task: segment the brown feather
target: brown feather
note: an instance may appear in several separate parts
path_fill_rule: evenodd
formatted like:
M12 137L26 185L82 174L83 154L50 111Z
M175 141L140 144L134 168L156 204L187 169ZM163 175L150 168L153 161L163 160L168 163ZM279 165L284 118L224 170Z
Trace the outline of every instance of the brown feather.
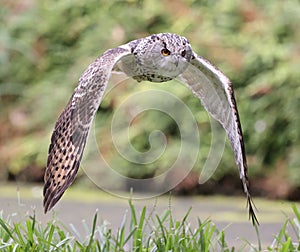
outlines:
M46 171L44 177L44 210L46 214L59 200L65 191L73 182L78 171L86 143L87 138L93 118L99 106L114 64L121 58L131 53L131 48L115 48L107 51L93 62L82 75L78 85L68 103L56 122L54 131L53 131L49 148Z

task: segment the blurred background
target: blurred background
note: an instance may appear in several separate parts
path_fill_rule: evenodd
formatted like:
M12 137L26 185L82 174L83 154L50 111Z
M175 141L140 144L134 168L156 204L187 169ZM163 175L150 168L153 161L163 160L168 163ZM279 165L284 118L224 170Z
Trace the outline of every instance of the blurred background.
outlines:
M300 6L298 0L278 1L222 0L218 1L174 0L150 1L151 0L105 1L91 0L87 2L78 0L53 1L49 0L2 0L0 11L0 180L2 185L9 182L36 183L42 184L50 138L56 119L66 104L74 89L81 74L96 57L108 49L154 33L167 32L177 33L188 38L195 52L217 65L233 82L244 134L253 195L279 199L300 200L300 28ZM174 190L179 194L226 194L234 195L243 193L232 151L227 142L221 162L213 177L203 185L198 185L198 176L210 147L210 123L209 118L197 99L185 88L179 85L163 84L154 86L159 89L170 90L186 103L196 118L201 132L201 145L200 154L193 170ZM143 87L135 82L130 82L106 96L97 114L98 137L103 141L100 148L105 158L121 170L124 175L134 178L147 178L154 176L157 168L162 169L170 165L170 156L165 155L153 165L149 164L142 169L121 157L111 144L111 140L105 137L111 126L108 122L112 120L113 115L121 99L132 92ZM170 149L180 146L180 136L176 124L171 118L154 112L141 116L142 120L134 120L135 133L130 140L136 149L142 152L149 148L148 136L156 127L163 131L167 138ZM75 186L93 186L81 170L75 182Z

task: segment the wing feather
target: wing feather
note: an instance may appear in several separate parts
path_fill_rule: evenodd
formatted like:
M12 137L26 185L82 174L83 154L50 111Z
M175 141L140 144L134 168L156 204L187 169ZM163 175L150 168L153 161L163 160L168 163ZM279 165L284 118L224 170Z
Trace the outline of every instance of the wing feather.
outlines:
M253 224L258 223L252 204L252 201L249 189L249 182L247 172L247 165L242 130L240 122L239 115L232 85L229 79L219 70L206 60L194 53L191 61L188 67L178 78L183 82L191 89L195 96L199 98L204 107L224 128L228 137L232 148L234 152L236 162L239 170L240 178L242 181L245 193L246 193L249 210L249 217L251 217Z
M59 200L67 188L71 185L74 180L80 165L81 160L92 121L101 101L113 68L117 61L126 56L131 54L131 49L127 44L123 46L109 50L95 60L82 75L76 88L66 107L61 114L56 122L54 130L52 134L49 150L46 169L44 177L45 184L43 193L44 195L44 209L45 213L51 209Z

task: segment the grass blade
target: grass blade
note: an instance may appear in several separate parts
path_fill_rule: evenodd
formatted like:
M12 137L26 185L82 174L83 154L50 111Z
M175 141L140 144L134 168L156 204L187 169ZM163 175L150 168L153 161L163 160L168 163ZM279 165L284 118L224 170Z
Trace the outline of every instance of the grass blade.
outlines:
M86 251L89 251L91 247L94 240L94 236L96 228L97 222L97 217L98 213L97 210L94 216L92 228L92 231L90 235L89 241L87 246Z
M16 242L18 242L16 238L13 234L12 232L14 231L9 227L7 226L5 222L4 222L2 218L0 218L0 224L6 233L10 238ZM7 241L9 239L3 239L3 241Z

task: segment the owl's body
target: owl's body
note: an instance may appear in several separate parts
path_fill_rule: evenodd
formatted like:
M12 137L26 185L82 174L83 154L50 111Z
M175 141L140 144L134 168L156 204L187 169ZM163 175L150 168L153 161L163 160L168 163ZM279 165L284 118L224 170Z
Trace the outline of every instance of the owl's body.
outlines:
M176 78L184 82L199 99L204 107L214 118L220 122L226 132L233 149L249 207L249 213L254 224L257 220L252 205L247 176L247 165L241 127L233 90L229 79L210 63L193 52L191 46L186 38L170 33L153 34L148 37L132 41L119 47L107 50L92 63L82 75L77 86L66 107L57 121L51 139L45 175L44 198L45 212L49 211L57 202L73 181L78 170L92 121L100 104L112 71L121 71L138 81L164 82Z

